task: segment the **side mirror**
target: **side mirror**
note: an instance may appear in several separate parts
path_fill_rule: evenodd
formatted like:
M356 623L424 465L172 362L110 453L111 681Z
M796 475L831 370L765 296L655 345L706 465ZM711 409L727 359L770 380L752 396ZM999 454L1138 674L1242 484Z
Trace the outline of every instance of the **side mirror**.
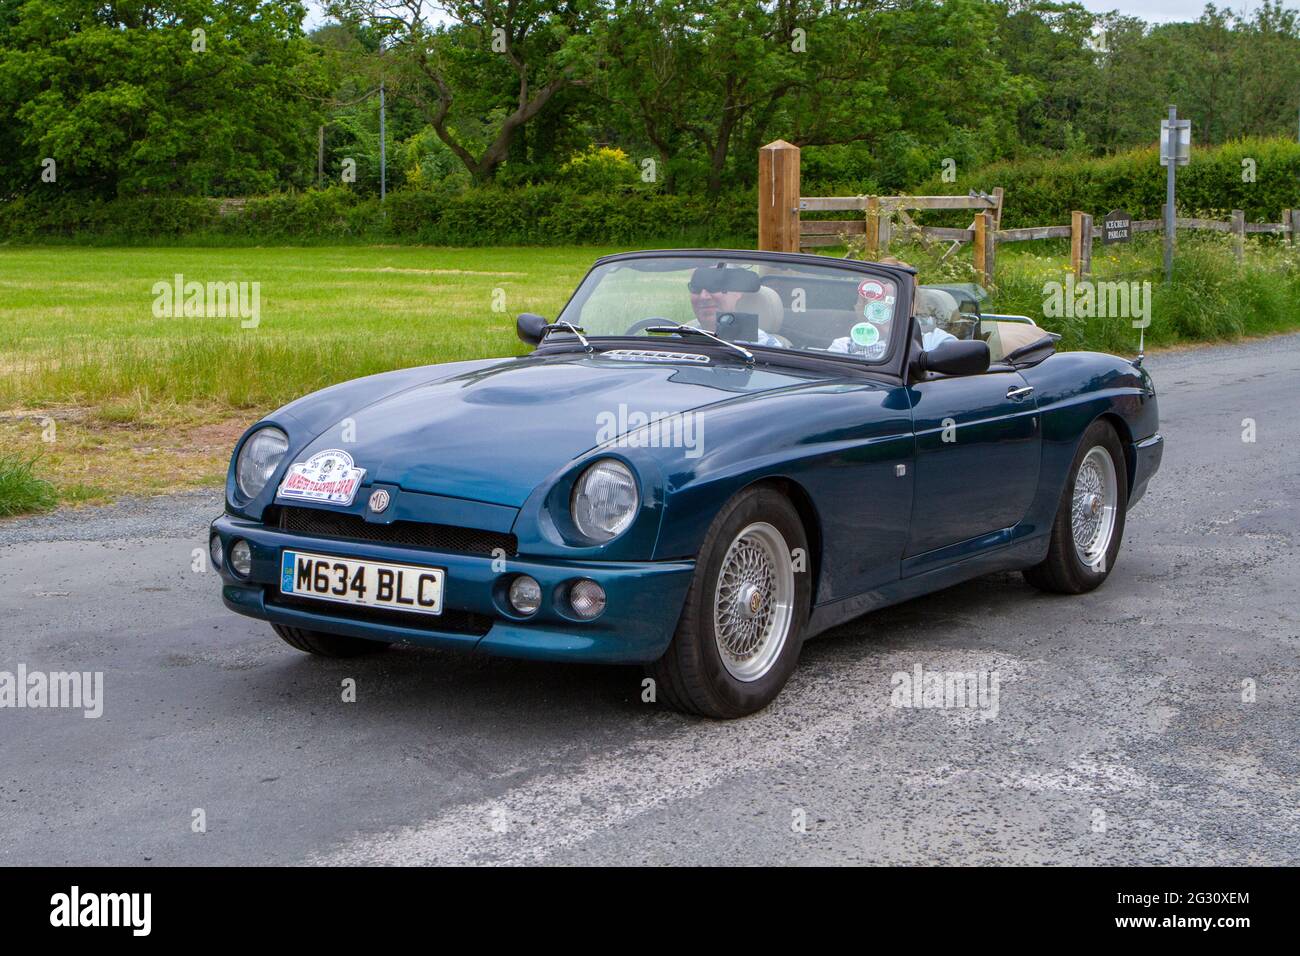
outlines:
M518 338L525 343L535 347L539 345L544 334L545 327L549 324L547 319L542 316L531 313L522 313L517 318L516 330Z
M989 369L991 356L988 344L981 340L960 340L946 341L929 351L922 351L917 358L917 367L920 372L932 372L950 375L966 375L983 373Z

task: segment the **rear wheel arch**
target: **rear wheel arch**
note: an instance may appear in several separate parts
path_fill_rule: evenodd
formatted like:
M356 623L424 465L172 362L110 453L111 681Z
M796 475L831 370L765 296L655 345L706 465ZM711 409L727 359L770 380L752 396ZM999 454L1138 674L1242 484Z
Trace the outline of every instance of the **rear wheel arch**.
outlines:
M1054 593L1079 594L1095 589L1109 576L1120 551L1124 530L1128 496L1128 481L1120 462L1126 455L1121 432L1106 417L1100 416L1089 424L1073 454L1065 485L1058 498L1047 551L1040 562L1021 571L1026 580L1039 589ZM1091 498L1092 520L1077 510L1080 505L1078 482L1083 469L1095 452L1102 452L1104 470L1092 465L1092 476L1108 471L1110 478L1083 488L1084 498ZM1086 534L1090 520L1096 525L1091 534L1099 537L1103 551L1094 565L1076 542L1081 520ZM1098 504L1111 507L1108 512L1099 511Z

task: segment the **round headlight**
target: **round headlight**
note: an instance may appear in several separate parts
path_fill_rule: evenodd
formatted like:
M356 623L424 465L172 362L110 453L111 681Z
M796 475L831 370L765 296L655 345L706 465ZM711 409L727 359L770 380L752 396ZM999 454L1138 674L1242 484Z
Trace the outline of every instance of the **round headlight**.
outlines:
M230 549L230 568L240 576L247 577L251 572L251 549L248 542L242 539L235 542Z
M605 459L594 464L583 473L574 487L571 503L571 511L575 525L582 534L597 541L608 541L624 531L632 522L640 505L636 482L630 470L622 463L613 459Z
M257 431L245 441L239 453L236 465L236 482L241 493L249 498L254 498L262 491L284 456L288 447L288 439L284 432L274 427L266 427Z
M542 594L540 586L535 579L527 575L521 575L516 577L510 587L508 595L511 605L516 612L526 616L535 613L541 605Z

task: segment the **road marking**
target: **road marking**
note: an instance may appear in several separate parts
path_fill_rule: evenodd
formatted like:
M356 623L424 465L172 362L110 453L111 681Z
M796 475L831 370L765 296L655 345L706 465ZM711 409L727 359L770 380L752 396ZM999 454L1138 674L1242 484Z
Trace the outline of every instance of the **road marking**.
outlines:
M732 777L809 758L844 747L862 734L861 725L899 717L890 707L891 676L921 663L927 670L948 671L997 670L1005 683L1019 679L1026 665L1017 659L962 651L928 652L919 650L872 656L845 668L842 659L798 673L775 703L759 715L739 721L688 724L666 740L645 740L592 760L573 771L544 773L496 798L455 807L421 824L377 834L360 834L336 848L306 862L322 865L526 864L620 826L645 813L700 794ZM930 712L925 715L955 734L969 733L969 713Z

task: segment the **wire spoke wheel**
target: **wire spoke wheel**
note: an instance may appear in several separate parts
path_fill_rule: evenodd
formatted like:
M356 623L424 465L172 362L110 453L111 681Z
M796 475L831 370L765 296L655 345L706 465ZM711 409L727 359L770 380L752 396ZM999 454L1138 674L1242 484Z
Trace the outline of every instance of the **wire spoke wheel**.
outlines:
M779 530L767 522L755 522L742 529L732 542L721 564L714 596L714 633L723 666L736 680L747 682L759 680L771 669L785 645L792 623L795 598L794 568L788 545Z
M1102 562L1109 549L1116 524L1116 511L1118 504L1118 482L1114 463L1107 449L1099 445L1089 450L1080 464L1074 483L1071 507L1071 525L1076 552L1080 561L1089 568L1097 568Z

